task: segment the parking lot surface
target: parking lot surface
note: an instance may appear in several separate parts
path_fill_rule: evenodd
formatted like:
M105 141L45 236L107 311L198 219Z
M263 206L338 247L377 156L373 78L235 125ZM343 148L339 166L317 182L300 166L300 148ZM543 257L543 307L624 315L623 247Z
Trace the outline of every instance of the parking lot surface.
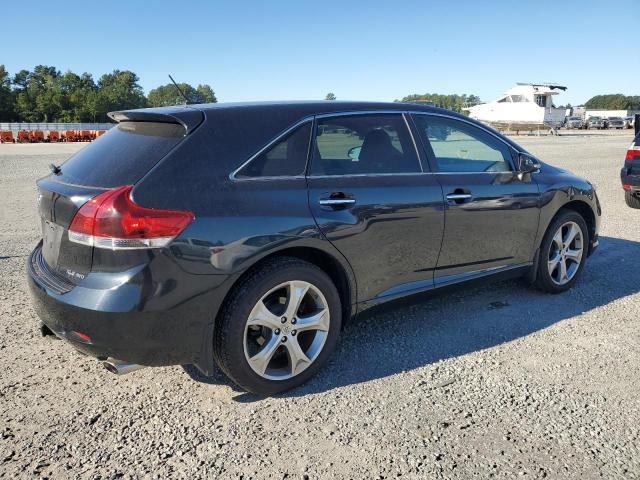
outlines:
M144 369L119 378L105 371L96 360L78 354L64 342L40 336L37 317L31 307L25 279L25 259L40 237L34 180L48 173L48 163L60 163L84 144L0 145L0 477L99 478L195 478L199 477L288 478L517 478L640 478L640 212L626 207L618 174L632 136L629 130L601 135L564 134L558 137L514 137L516 141L544 160L584 176L596 185L603 211L599 250L588 260L582 277L572 291L558 295L542 294L520 281L501 282L447 294L354 321L346 327L336 353L319 375L303 387L278 397L263 399L235 390L221 375L203 379L190 366Z

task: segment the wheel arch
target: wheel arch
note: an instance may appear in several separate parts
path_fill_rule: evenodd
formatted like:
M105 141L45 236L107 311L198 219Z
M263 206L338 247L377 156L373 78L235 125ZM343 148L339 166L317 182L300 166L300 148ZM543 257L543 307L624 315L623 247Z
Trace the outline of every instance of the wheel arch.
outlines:
M591 206L587 201L579 199L573 199L558 206L555 210L552 215L548 215L548 218L545 222L544 229L541 228L539 232L539 236L536 243L536 255L540 247L545 234L552 223L562 212L567 210L576 212L583 217L588 228L589 240L589 249L588 254L590 254L593 248L593 241L597 228L597 222L595 214Z
M276 257L294 257L317 266L331 278L339 293L342 305L344 324L351 316L355 314L356 294L355 277L350 267L345 260L340 259L321 248L306 245L304 246L288 246L278 250L272 251L258 259L237 276L227 291L216 315L216 324L225 304L232 293L241 282L268 261Z
M561 207L556 213L552 219L552 222L563 209L566 210L572 210L576 212L582 216L587 224L590 241L594 238L596 231L596 220L595 215L591 207L587 202L580 200L572 200Z

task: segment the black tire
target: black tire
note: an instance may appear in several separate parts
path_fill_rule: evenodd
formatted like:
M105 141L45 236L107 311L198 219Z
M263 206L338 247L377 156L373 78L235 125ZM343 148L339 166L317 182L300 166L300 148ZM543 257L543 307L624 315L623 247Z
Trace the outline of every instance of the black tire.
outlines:
M329 276L315 265L293 257L281 256L268 260L250 273L240 284L235 287L222 309L217 322L214 335L214 357L221 370L236 384L244 390L260 395L268 396L300 386L317 373L335 349L341 329L342 318L342 307L339 293ZM280 284L294 280L298 280L310 283L320 291L326 300L330 316L330 325L324 345L314 361L305 369L293 377L282 380L268 379L261 376L253 370L245 356L245 331L246 323L253 308L265 294Z
M549 226L542 241L539 252L538 267L535 284L536 287L546 292L553 293L560 293L569 289L575 284L581 273L585 263L589 248L589 233L587 225L583 217L578 213L572 210L560 210ZM577 224L581 230L583 241L583 251L581 260L575 273L568 282L561 285L554 281L549 271L548 264L554 236L558 229L567 222L573 222Z
M640 209L640 197L633 194L629 192L625 192L625 201L628 206L635 209Z

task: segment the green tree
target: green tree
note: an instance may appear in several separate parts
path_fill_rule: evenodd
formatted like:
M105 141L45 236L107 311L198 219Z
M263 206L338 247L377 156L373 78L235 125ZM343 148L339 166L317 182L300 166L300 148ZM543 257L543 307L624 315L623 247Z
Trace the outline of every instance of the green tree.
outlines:
M11 88L11 79L8 72L6 70L4 65L0 65L0 121L9 121L14 120L15 114L15 96Z
M480 99L477 95L473 95L461 94L463 95L454 94L446 95L434 93L426 93L424 94L414 94L403 97L401 101L411 103L423 103L428 102L440 107L445 108L459 112L461 112L463 108L480 103Z
M597 95L591 98L584 104L587 109L623 110L629 109L633 97L628 97L622 94L607 94L603 95Z
M148 97L149 105L154 107L185 104L185 100L173 83L168 83L150 91ZM186 96L190 103L212 103L217 102L213 89L208 84L202 84L195 88L186 83L178 83L179 88Z
M60 72L51 66L37 65L32 72L24 70L17 73L13 82L17 87L15 108L17 116L22 120L31 121L51 121L59 114L62 108L61 104L62 98L59 82Z
M102 75L96 83L90 73L77 74L71 71L61 74L54 66L38 65L32 70L19 70L12 78L3 65L0 65L0 121L55 122L102 122L109 121L107 115L110 111L176 104L181 104L185 101L172 84L165 85L151 91L148 100L139 84L139 77L132 71L118 70ZM214 91L210 85L200 84L195 88L188 84L180 85L192 103L212 103L217 101Z
M207 84L199 84L196 89L197 94L199 98L198 99L198 103L217 103L217 99L213 90L211 86Z
M97 116L96 121L108 121L107 112L112 111L131 109L142 108L147 106L147 100L140 85L138 76L133 72L127 70L123 71L115 70L111 73L102 75L98 82L98 86L100 99L98 100L101 110Z
M331 92L330 92L326 94L325 100L329 100L332 101L337 99L335 98L337 98L335 94Z

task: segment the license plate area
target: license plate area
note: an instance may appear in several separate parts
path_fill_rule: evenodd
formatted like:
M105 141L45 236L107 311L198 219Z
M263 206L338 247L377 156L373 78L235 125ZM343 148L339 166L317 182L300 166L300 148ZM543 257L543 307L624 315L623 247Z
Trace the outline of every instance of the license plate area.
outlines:
M43 239L42 254L46 262L51 269L57 269L59 257L61 241L64 229L58 225L46 219L42 218L42 229Z

